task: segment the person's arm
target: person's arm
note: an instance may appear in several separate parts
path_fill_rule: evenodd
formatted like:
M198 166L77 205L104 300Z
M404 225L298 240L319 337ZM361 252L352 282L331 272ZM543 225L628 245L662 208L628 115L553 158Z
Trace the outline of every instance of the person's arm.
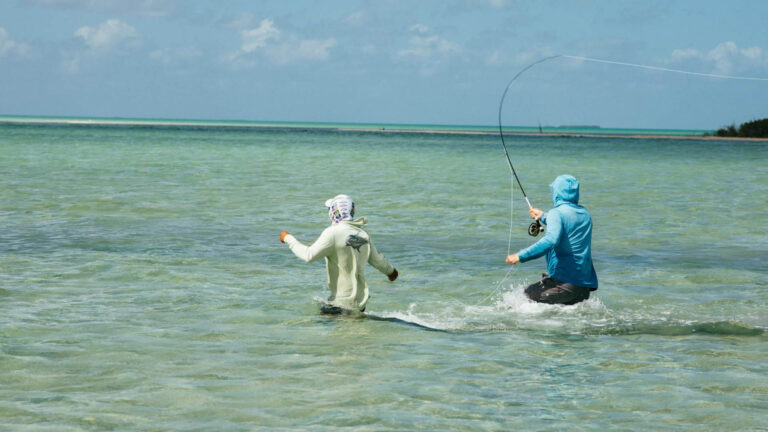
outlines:
M562 234L562 226L559 212L554 210L544 214L546 215L547 229L544 237L534 244L529 247L522 250L517 253L519 262L526 262L543 256L551 249L557 245Z
M306 246L289 233L285 232L281 235L281 240L287 244L295 255L306 262L312 262L329 255L334 248L334 240L331 230L327 228L311 246Z
M398 273L396 268L390 264L386 258L376 249L372 241L371 242L369 238L370 253L368 261L371 265L382 273L388 276L390 281L394 281L398 277Z

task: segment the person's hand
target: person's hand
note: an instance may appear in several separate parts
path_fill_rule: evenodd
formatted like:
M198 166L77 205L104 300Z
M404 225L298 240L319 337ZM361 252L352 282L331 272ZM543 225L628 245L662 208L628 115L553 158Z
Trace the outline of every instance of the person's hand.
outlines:
M280 235L280 241L284 243L285 243L285 237L290 233L286 231L282 231Z
M514 265L520 262L519 259L518 254L515 253L515 254L508 255L506 258L506 263L510 265Z
M395 281L399 275L397 270L395 267L393 271L388 277L389 281Z
M529 210L529 214L531 218L537 221L542 217L543 213L543 211L537 208L531 207Z

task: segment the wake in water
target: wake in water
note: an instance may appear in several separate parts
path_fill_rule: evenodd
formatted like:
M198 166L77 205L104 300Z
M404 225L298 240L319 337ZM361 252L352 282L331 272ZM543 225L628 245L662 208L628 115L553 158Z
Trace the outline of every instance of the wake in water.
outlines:
M575 305L553 305L534 302L527 298L523 292L525 285L520 285L498 292L490 305L467 305L457 301L424 305L412 302L406 311L369 312L365 314L376 319L397 321L428 329L454 332L507 331L517 330L588 335L626 335L641 334L671 336L698 334L753 336L765 335L765 329L734 321L695 322L678 319L668 314L637 310L627 312L610 310L599 298L594 297Z
M606 315L607 310L600 300L593 298L573 306L555 305L533 302L524 295L524 284L505 291L496 291L489 305L467 305L458 301L447 303L432 303L425 307L417 303L411 303L405 312L387 311L379 313L373 312L368 313L383 318L394 318L434 329L454 331L497 331L521 329L560 330L573 324L585 322L585 318L590 320L599 319Z

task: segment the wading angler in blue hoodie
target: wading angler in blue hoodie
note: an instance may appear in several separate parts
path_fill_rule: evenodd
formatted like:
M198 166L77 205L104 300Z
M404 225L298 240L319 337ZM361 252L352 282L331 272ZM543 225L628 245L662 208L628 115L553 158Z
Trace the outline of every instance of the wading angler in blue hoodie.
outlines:
M578 204L579 198L579 181L571 175L559 175L551 185L554 208L545 213L536 208L531 208L529 213L532 218L546 225L545 236L533 245L507 257L506 262L511 265L546 256L548 272L541 280L527 287L524 292L531 299L538 302L556 304L574 304L589 298L590 292L598 289L598 282L591 255L592 220L586 209Z

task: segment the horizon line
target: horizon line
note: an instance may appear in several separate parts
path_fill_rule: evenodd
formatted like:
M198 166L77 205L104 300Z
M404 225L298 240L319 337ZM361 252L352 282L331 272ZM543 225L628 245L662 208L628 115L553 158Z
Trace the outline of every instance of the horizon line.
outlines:
M382 127L382 131L389 127L404 128L408 130L428 128L435 128L449 131L453 128L469 128L480 131L491 130L498 131L498 125L447 124L443 123L412 123L320 121L274 120L213 119L185 118L114 117L84 116L25 115L7 114L0 114L0 123L52 124L71 125L116 126L120 125L129 126L196 126L258 128L276 125L299 128L311 125L323 129L343 128L349 130L348 126L373 127ZM545 129L552 130L566 129L585 130L621 131L662 131L695 132L705 133L715 131L715 129L679 128L615 127L610 127L594 124L573 124L571 125L504 125L503 129L523 129L537 131Z

